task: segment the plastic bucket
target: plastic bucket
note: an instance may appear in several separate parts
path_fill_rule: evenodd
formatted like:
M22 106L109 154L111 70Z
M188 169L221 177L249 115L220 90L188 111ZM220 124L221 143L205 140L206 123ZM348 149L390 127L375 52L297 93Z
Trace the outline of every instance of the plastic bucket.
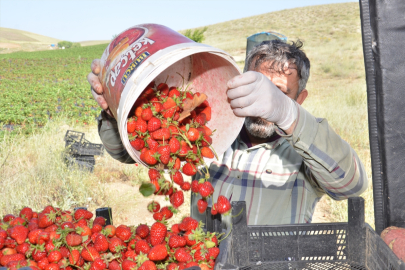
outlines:
M128 116L135 102L146 87L153 81L157 84L165 81L170 86L182 86L183 78L178 73L183 76L186 84L191 83L189 90L206 94L212 109L212 118L206 126L217 131L212 135L213 146L219 156L224 153L237 136L244 122L244 118L236 117L233 113L228 103L226 94L227 88L226 84L228 80L242 73L233 58L225 51L203 44L197 43L171 29L161 25L153 24L143 24L129 28L116 37L107 47L101 58L102 71L100 77L104 89L104 96L112 113L118 122L119 132L124 146L132 158L137 162L146 166L140 159L140 152L136 150L130 145L126 128ZM213 160L205 159L207 164Z

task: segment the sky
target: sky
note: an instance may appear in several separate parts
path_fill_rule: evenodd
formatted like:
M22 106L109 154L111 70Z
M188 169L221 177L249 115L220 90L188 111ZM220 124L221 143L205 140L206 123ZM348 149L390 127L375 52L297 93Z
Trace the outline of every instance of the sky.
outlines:
M12 28L27 31L62 40L74 42L93 40L109 40L115 35L134 25L146 23L155 23L164 25L176 31L203 26L280 10L288 9L305 6L349 2L359 2L351 0L229 0L153 0L146 1L136 0L16 0L0 0L0 27Z

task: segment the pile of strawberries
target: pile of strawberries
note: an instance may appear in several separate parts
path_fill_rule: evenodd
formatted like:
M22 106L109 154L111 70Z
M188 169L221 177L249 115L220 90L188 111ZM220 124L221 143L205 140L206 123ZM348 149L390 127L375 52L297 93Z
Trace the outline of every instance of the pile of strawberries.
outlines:
M156 222L150 227L144 224L137 226L118 225L120 226L106 225L106 220L102 217L97 217L92 220L93 214L87 210L81 209L71 212L48 206L40 213L33 212L31 208L26 207L21 210L18 216L9 214L0 219L0 264L10 269L17 269L28 265L33 269L51 270L64 269L70 270L77 269L96 270L109 269L113 270L184 269L193 266L199 266L202 270L213 269L215 260L219 253L218 240L215 233L204 232L197 221L189 217L184 218L181 223L172 225L169 230L163 222Z
M142 185L140 190L143 195L148 196L152 194L167 196L172 206L164 207L160 210L153 206L148 207L153 214L154 219L158 221L166 220L172 217L178 207L184 203L184 191L192 190L192 192L199 193L201 197L198 202L198 209L200 213L205 213L208 204L206 199L214 194L214 189L209 180L208 168L204 162L204 158L214 158L216 154L212 146L212 137L213 131L206 125L211 118L211 107L205 94L197 92L193 93L174 86L170 87L165 83L161 83L156 86L153 81L143 92L134 105L127 122L127 130L130 143L135 150L140 151L140 159L150 167L148 172L150 183ZM221 195L217 203L213 205L212 214L224 214L230 212L230 202ZM182 173L189 176L195 176L200 167L204 170L205 177L190 183L184 180ZM169 173L171 181L166 180L163 176L165 170Z

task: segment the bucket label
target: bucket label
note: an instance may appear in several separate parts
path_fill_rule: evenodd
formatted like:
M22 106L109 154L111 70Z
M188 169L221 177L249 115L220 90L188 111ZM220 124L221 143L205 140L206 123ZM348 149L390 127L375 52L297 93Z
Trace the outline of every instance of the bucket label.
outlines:
M128 69L124 73L121 81L124 86L129 76L124 78L127 74L128 70L132 74L138 65L146 58L151 54L147 52L140 54L135 60L136 52L142 49L143 46L148 44L152 45L156 42L152 40L147 38L142 38L139 42L135 41L127 50L126 52L122 54L120 59L116 65L115 65L110 74L110 80L111 86L115 86L116 79L120 73L121 70L126 68L129 63L129 61L133 61ZM132 70L133 71L129 70L132 66Z
M149 52L144 52L133 62L130 65L127 69L122 77L121 82L124 86L125 85L128 79L136 69L150 54Z

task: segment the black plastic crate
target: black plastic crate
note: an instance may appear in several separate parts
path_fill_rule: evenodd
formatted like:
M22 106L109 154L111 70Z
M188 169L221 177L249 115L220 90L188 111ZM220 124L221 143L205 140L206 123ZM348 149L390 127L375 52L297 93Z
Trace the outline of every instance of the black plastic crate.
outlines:
M68 154L64 154L63 157L65 162L68 166L68 167L72 169L76 167L78 167L80 170L85 171L93 172L94 168L95 162L94 156L73 156Z
M232 202L232 214L237 217L232 218L232 232L220 245L221 252L216 261L215 270L248 270L297 269L311 269L315 270L332 269L386 270L405 270L405 263L399 260L396 256L369 225L364 222L364 200L360 198L352 198L348 200L349 222L339 223L301 224L275 226L271 225L259 226L247 226L245 202ZM208 229L208 230L218 231L211 225L218 223L207 220ZM241 215L237 216L242 211Z
M67 131L64 138L65 141L72 141L79 142L79 143L83 142L85 135L84 133L71 130L67 130Z
M69 153L73 155L103 155L104 151L104 146L101 144L96 144L92 143L85 139L83 139L83 142L78 142L74 140L68 140L70 139L66 140L65 146Z

